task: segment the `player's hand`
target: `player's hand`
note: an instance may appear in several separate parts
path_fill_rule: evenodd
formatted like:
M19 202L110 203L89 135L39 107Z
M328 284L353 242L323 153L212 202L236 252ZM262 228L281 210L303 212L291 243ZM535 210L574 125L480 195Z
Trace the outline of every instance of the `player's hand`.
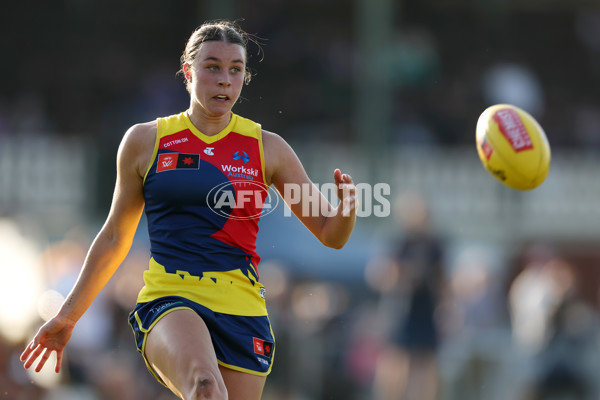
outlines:
M342 211L342 215L346 217L351 215L356 209L358 203L356 195L356 187L351 176L347 174L342 174L341 169L335 169L334 174L334 178L335 184L338 189L337 194L341 202Z
M20 359L24 364L25 369L29 369L39 357L39 361L34 372L40 372L44 366L53 351L56 351L57 357L55 368L56 373L60 372L64 349L71 336L74 327L74 323L62 317L56 316L47 322L41 327L36 335L23 352Z

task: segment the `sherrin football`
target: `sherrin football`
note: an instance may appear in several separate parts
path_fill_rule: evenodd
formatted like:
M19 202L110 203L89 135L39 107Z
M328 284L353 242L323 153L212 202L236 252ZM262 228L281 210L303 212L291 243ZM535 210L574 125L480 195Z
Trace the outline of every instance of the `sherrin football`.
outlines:
M543 129L535 119L527 112L513 105L507 104L499 104L488 107L480 116L476 128L476 144L479 157L484 166L490 174L509 187L520 190L531 190L542 184L549 172L551 157L551 151L547 138Z

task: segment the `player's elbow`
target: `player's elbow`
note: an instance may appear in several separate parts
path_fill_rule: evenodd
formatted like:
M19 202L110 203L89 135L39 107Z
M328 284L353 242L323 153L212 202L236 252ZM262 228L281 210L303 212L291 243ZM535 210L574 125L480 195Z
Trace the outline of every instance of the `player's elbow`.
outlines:
M125 229L113 223L107 222L103 227L95 240L104 248L110 248L119 251L128 251L133 241L133 238L135 231L131 229Z
M334 249L340 250L344 247L348 240L348 238L332 238L326 239L328 238L323 238L322 240L321 238L321 243L327 247Z
M348 241L352 233L355 222L355 218L344 218L341 219L337 218L325 218L319 231L315 233L320 242L327 247L335 249L342 249Z

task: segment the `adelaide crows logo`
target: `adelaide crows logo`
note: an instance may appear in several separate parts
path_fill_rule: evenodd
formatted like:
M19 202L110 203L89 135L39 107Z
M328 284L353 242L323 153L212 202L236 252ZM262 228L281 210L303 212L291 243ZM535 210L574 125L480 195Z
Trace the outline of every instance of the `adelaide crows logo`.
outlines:
M199 169L200 158L199 154L188 154L172 152L173 153L163 153L158 155L157 166L156 173L170 170L189 169Z
M247 163L250 159L248 155L245 151L236 151L233 155L233 160L240 160L240 159L244 161L244 163Z

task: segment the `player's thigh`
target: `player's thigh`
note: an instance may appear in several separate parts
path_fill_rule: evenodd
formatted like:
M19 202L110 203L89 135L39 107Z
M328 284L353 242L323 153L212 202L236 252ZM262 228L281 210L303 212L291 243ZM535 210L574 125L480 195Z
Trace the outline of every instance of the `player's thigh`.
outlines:
M259 400L261 399L266 380L266 376L260 376L238 371L221 366L219 366L223 378L228 391L228 400Z
M161 318L154 326L148 334L145 347L145 356L152 367L172 391L179 395L190 392L197 377L214 378L217 389L224 392L225 386L218 365L216 356L208 329L202 318L193 311L188 309L179 309L171 312Z

